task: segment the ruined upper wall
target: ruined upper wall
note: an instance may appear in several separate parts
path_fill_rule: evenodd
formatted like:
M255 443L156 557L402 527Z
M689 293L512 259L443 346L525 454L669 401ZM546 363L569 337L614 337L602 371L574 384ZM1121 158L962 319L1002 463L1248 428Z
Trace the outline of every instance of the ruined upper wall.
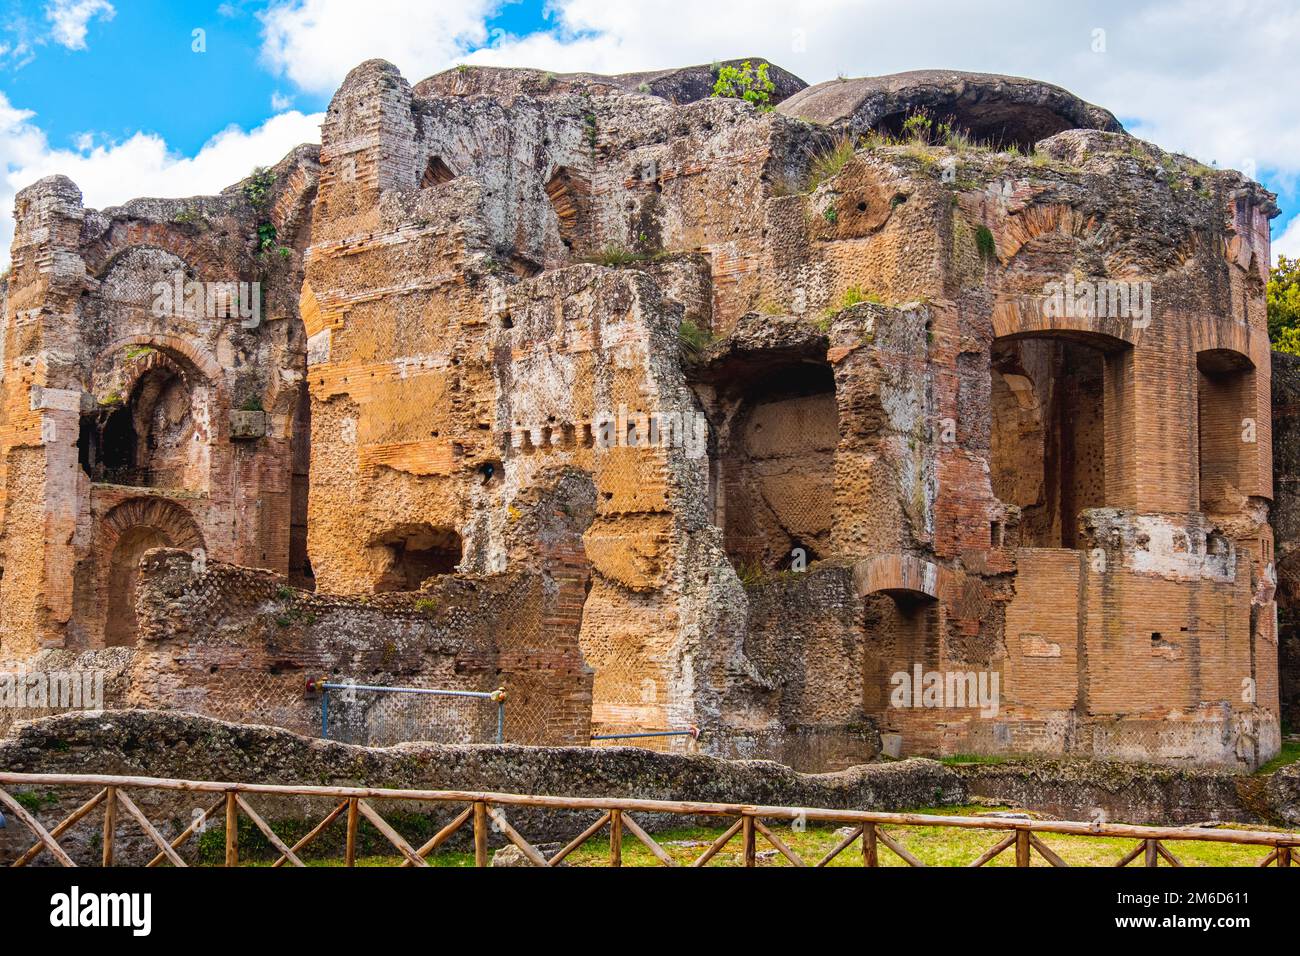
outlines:
M415 95L424 98L446 95L489 95L503 101L509 101L520 95L553 96L574 93L636 92L655 96L676 104L694 102L712 96L719 67L727 66L742 68L746 62L757 64L765 62L762 58L739 58L712 64L611 75L584 73L555 73L536 69L471 66L462 65L420 81L414 88ZM768 63L768 76L774 87L769 100L773 104L783 101L808 87L804 81L778 66Z
M1029 150L1037 141L1069 129L1092 129L1121 133L1124 129L1109 111L1083 101L1066 90L1041 81L1011 76L942 70L921 70L888 75L827 81L794 94L779 106L780 112L812 122L843 127L857 133L873 131L899 134L908 116L919 112L964 131L977 141Z
M290 566L294 422L301 404L305 343L297 317L303 255L309 243L319 150L303 145L275 165L217 195L176 199L138 199L104 211L86 208L75 183L63 176L48 177L19 192L4 328L3 410L0 415L5 570L19 586L4 589L0 655L22 655L39 645L91 648L130 640L134 567L147 537L152 543L201 549L225 560L285 570Z

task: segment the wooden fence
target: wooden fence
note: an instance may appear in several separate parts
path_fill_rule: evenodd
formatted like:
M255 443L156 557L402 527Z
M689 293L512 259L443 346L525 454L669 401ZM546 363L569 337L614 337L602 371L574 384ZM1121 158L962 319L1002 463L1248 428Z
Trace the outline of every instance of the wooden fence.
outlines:
M623 833L631 833L665 866L680 866L633 818L632 813L733 819L726 829L690 866L703 867L738 835L743 845L743 866L755 867L760 836L795 866L810 866L763 821L847 824L851 831L812 866L824 866L855 843L860 845L863 866L878 866L882 846L912 867L926 866L882 827L940 827L1001 831L1007 835L967 865L981 867L1006 850L1014 850L1016 866L1029 866L1035 852L1053 866L1068 866L1041 838L1042 833L1132 839L1138 842L1114 865L1123 867L1142 857L1146 866L1183 865L1164 844L1170 841L1195 841L1257 846L1268 851L1257 866L1289 867L1300 858L1300 832L1234 830L956 816L678 801L524 795L502 793L236 783L102 775L0 773L0 804L30 829L37 842L12 864L24 867L45 851L65 867L75 865L57 839L95 810L103 808L102 866L112 866L120 812L131 818L160 850L147 866L186 865L177 850L211 820L225 820L225 866L239 866L238 821L242 812L280 854L273 866L304 865L298 854L341 817L346 827L345 866L355 866L358 824L363 817L404 856L403 867L429 866L426 858L466 824L472 826L476 866L487 866L489 829L496 828L535 866L556 866L600 831L609 828L609 866L622 866ZM546 857L510 824L502 810L508 806L595 813L593 822L561 849ZM209 794L217 799L180 834L168 842L128 794L142 789ZM328 814L292 846L286 845L248 801L259 796L326 798L335 804ZM374 805L391 799L465 806L425 844L414 848L378 812ZM96 787L98 792L49 831L3 786Z

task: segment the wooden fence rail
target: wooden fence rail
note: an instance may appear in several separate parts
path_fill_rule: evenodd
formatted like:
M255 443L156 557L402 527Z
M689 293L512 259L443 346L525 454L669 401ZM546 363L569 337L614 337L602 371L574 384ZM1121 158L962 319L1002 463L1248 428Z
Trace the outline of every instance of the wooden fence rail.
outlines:
M242 812L280 855L272 866L305 866L298 854L341 817L346 818L345 866L355 866L359 820L363 817L401 853L404 867L428 867L427 857L467 823L472 827L476 866L488 866L488 828L497 829L535 866L556 866L600 831L609 829L609 866L622 866L623 832L631 833L663 866L680 866L631 815L648 813L734 819L727 828L690 866L703 867L739 834L744 867L756 866L759 836L796 867L810 866L763 821L772 820L847 824L851 831L813 867L823 867L853 844L859 842L864 866L879 866L882 846L914 868L926 865L882 827L934 827L1002 831L1007 835L968 865L979 868L1008 849L1014 851L1016 866L1030 866L1035 852L1054 867L1069 865L1040 838L1040 833L1132 839L1139 842L1114 865L1124 867L1141 857L1146 866L1183 865L1164 844L1169 841L1195 841L1269 848L1259 866L1289 867L1300 858L1300 832L1235 830L959 816L701 802L508 794L504 793L241 783L85 774L29 774L0 772L0 803L31 831L37 842L12 864L24 867L46 851L63 866L76 866L57 839L92 812L103 806L102 865L112 867L120 809L158 846L160 852L146 865L186 865L177 849L224 811L226 867L239 865L238 822ZM596 812L597 818L574 839L548 858L513 827L502 810L509 807ZM219 798L174 839L167 841L126 792L159 790L215 795ZM249 802L258 796L325 797L334 805L328 814L290 848ZM424 845L413 848L374 807L387 799L466 806ZM3 786L92 787L99 791L49 831Z

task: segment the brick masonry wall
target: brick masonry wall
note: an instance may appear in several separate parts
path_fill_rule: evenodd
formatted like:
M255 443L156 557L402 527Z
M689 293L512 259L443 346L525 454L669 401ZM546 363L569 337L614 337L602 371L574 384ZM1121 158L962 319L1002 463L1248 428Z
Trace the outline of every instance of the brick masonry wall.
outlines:
M565 617L566 590L549 587L540 575L520 572L492 576L443 578L423 591L354 598L302 591L288 586L284 576L214 563L197 572L188 553L162 549L148 552L143 560L137 605L141 634L130 675L129 701L132 706L179 709L221 718L268 724L319 735L321 696L307 691L308 680L490 692L503 687L507 694L505 736L510 742L540 744L585 743L589 736L591 676L577 649L576 628L557 626ZM478 727L446 727L451 739L491 740ZM465 722L486 716L495 731L494 706L456 711Z

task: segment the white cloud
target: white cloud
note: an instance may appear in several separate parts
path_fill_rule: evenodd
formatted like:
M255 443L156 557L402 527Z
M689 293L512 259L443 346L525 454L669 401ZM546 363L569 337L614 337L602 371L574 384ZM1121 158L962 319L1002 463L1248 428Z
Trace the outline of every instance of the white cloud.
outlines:
M53 25L51 35L55 42L71 50L86 50L86 38L89 21L98 16L107 21L112 19L116 12L112 4L105 0L54 0L45 6L45 16Z
M293 101L293 97L284 94L278 90L272 92L271 101L271 105L273 112L282 112L288 110L292 105Z
M139 132L122 142L73 150L51 148L44 132L32 122L34 113L16 108L0 92L0 269L7 265L13 233L12 212L15 192L44 176L59 172L70 177L82 190L86 206L99 208L120 204L137 196L178 197L213 193L243 178L256 166L273 164L298 143L318 141L322 114L305 115L295 110L275 115L256 128L246 131L233 125L212 136L193 157L183 157L169 151L162 137Z
M502 0L459 0L455 2L413 3L408 0L280 0L258 15L263 25L262 58L275 73L285 75L300 88L319 93L332 93L350 69L368 58L384 58L396 64L408 78L419 78L455 62L466 50L486 43L489 38L485 20Z
M1289 220L1279 235L1274 236L1271 247L1275 262L1277 256L1282 255L1295 259L1300 257L1300 213Z
M947 68L1025 75L1057 83L1125 118L1135 134L1224 167L1254 166L1289 178L1300 174L1300 99L1287 81L1300 28L1300 6L1287 0L1103 0L1085 5L1044 4L1025 0L912 0L715 0L709 3L643 0L550 0L551 29L519 37L487 34L485 19L495 4L477 0L416 12L403 3L377 0L360 5L342 0L281 0L264 14L264 56L272 67L306 90L329 93L360 60L378 55L394 62L412 82L460 62L535 67L558 71L627 72L744 56L766 57L814 83L835 78L927 68Z

